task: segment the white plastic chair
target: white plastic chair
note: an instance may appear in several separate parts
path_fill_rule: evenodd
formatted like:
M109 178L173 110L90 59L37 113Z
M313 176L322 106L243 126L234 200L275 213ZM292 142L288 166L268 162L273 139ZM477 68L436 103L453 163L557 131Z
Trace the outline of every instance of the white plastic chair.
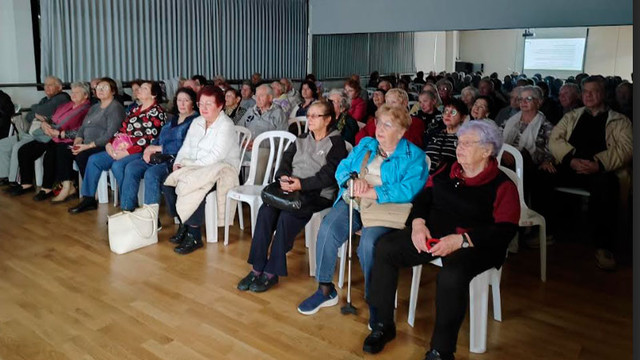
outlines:
M470 319L470 344L469 348L471 353L484 353L486 349L487 321L488 315L488 291L490 284L492 288L493 310L494 320L502 322L501 309L500 280L501 280L502 266L500 269L492 268L480 274L473 278L469 285L469 289L470 309L469 313ZM414 326L418 294L422 269L422 265L413 266L413 274L410 295L408 318L408 322L410 326ZM440 258L432 260L431 264L442 267L442 262Z
M515 160L515 173L510 169L500 166L498 167L516 184L519 196L521 210L519 222L519 226L524 227L539 225L540 258L541 274L541 281L546 282L546 256L547 252L546 229L546 222L544 217L535 211L528 208L525 202L524 198L523 159L521 153L514 147L508 144L504 144L498 155L498 164L504 152L507 152L513 156ZM517 237L513 241L517 241Z
M293 117L289 118L288 123L290 125L294 123L296 124L298 131L298 136L302 135L304 133L308 132L308 126L307 117L305 116L299 116L297 117ZM303 127L304 125L304 129L303 131Z
M218 242L217 205L217 192L215 190L206 195L205 202L205 220L206 238L207 242ZM236 126L234 127L237 137L238 143L241 147L241 151L238 166L238 174L244 157L244 156L252 136L251 132L247 128L240 126ZM243 222L241 202L238 202L238 215L241 229L244 228Z
M43 155L34 161L35 178L36 184L37 187L41 187L43 182L43 178L44 172L43 164L44 154Z
M103 171L100 177L97 188L97 195L99 203L109 203L108 194L108 186L109 188L108 178L109 172ZM79 168L76 162L74 160L73 165L73 169L78 172L78 192L81 193L81 191L83 180L82 176L79 172ZM115 178L111 177L111 185L113 189L115 186Z
M268 131L257 136L253 142L249 175L245 183L228 191L225 208L225 239L224 244L228 246L229 234L229 226L231 215L231 200L248 203L250 207L251 217L251 231L253 237L258 210L262 203L261 196L262 189L268 184L274 181L274 176L276 171L279 167L283 152L291 143L295 141L296 136L286 131ZM255 184L255 180L259 159L259 154L260 146L264 140L269 142L269 155L262 184ZM262 151L268 151L264 147Z

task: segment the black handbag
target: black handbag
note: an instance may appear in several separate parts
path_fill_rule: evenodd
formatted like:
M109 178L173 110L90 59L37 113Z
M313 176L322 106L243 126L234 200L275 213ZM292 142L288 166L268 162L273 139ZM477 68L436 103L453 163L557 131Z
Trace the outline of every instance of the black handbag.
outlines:
M278 181L268 184L262 191L261 196L263 203L264 203L281 210L294 211L299 211L302 207L301 191L287 192L282 190Z
M175 155L164 154L160 152L156 152L156 153L151 154L149 164L156 165L156 164L160 164L166 162L171 162L175 159Z

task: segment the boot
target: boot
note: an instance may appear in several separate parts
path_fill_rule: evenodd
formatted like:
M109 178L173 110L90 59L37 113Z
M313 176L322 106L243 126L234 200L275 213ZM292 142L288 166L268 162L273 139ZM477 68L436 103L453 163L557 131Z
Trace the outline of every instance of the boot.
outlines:
M175 249L174 247L174 252L183 255L188 254L204 246L201 237L198 230L194 231L192 228L187 230L186 234L182 242Z
M61 203L66 201L72 198L76 193L76 189L72 182L67 180L62 182L62 188L57 196L56 196L52 199L52 203Z

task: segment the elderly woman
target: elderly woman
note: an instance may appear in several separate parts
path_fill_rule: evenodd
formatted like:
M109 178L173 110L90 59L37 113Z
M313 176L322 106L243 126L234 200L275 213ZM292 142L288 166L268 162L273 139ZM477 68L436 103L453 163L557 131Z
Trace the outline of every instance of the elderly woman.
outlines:
M332 128L337 119L332 105L324 101L314 103L308 110L309 133L302 134L284 153L282 161L276 175L279 180L281 189L288 192L300 191L303 207L298 211L281 210L266 204L261 205L257 218L256 226L248 261L252 266L252 271L238 283L237 288L242 291L264 292L277 283L280 276L287 276L286 253L290 250L297 235L310 219L314 212L330 207L337 191L337 186L334 175L339 162L347 156L345 143L337 130Z
M71 85L71 101L57 107L50 119L39 115L35 117L41 120L41 129L38 131L39 135L35 136L36 140L23 145L18 151L18 157L21 186L12 188L11 195L20 195L33 190L34 170L33 162L45 153L43 164L44 171L41 189L34 197L34 201L42 201L54 196L52 189L56 176L56 149L61 146L68 152L68 147L81 125L90 108L89 95L90 89L88 84L76 82ZM64 167L65 163L60 165Z
M419 102L420 110L413 116L423 121L424 125L424 134L423 145L426 146L434 134L440 132L444 127L442 113L437 108L437 103L438 99L435 93L428 91L424 91L419 94Z
M344 88L345 92L350 100L350 107L348 112L351 117L357 121L361 121L362 122L366 121L366 102L360 97L361 87L358 81L355 81L354 79L350 79L345 82Z
M410 125L411 119L406 108L392 106L385 104L378 110L375 138L365 138L355 147L347 158L340 163L335 175L337 181L341 188L335 205L323 220L317 237L316 278L319 284L318 290L300 304L297 311L308 316L314 314L321 308L338 304L338 295L332 282L339 247L347 240L349 228L349 193L347 189L352 172L360 172L359 176L353 183L353 193L358 203L363 199L375 200L377 204L400 203L409 203L425 184L428 171L423 151L402 137ZM374 246L380 236L393 229L385 226L363 226L360 211L354 207L352 232L362 229L357 252L365 279L365 294L369 291L371 268L374 257Z
M242 98L241 93L237 90L233 88L230 88L225 91L225 104L224 111L226 115L230 118L236 123L243 117L247 110L241 107L240 105Z
M339 89L332 89L328 97L332 104L334 112L337 116L337 120L335 123L335 127L340 133L343 139L353 145L355 145L355 136L359 130L357 122L349 115L348 110L350 105L347 96L343 90Z
M472 108L475 101L480 95L479 90L476 88L472 86L467 86L462 89L460 98L466 105L468 109L468 113Z
M160 190L163 183L173 166L173 161L181 147L192 122L198 116L195 92L189 88L179 88L173 100L174 108L166 123L162 128L158 138L154 139L144 151L142 157L127 164L124 171L124 178L121 186L120 205L123 211L133 211L137 204L137 195L140 182L144 178L144 204L160 204Z
M158 82L144 81L138 91L138 98L140 105L131 111L121 123L121 127L105 146L105 151L92 155L89 159L84 177L81 191L82 199L78 205L69 209L70 213L75 214L90 210L97 209L97 203L95 195L102 171L111 170L120 189L122 189L125 168L127 164L142 157L143 151L158 135L167 118L163 109L159 104L162 100L162 91Z
M372 119L375 119L375 114L378 108L385 103L385 99L386 91L382 89L377 89L373 91L371 99L367 103L367 122Z
M488 118L492 104L492 100L487 96L479 95L474 102L470 112L470 120L484 119L488 119Z
M425 140L426 146L426 153L429 157L431 161L431 165L429 171L432 174L442 167L456 161L456 153L457 133L467 114L467 108L465 103L458 99L453 98L449 102L444 108L443 121L444 127L437 132L433 133L429 140Z
M302 97L302 102L295 106L292 111L290 117L306 116L308 110L313 102L318 99L318 91L316 86L314 82L306 80L301 83L300 93Z
M281 107L287 119L292 110L292 106L282 84L278 81L271 82L271 87L273 91L273 103Z
M223 91L217 87L211 86L204 86L198 94L198 107L200 111L200 116L194 119L187 133L182 146L178 152L173 165L174 171L184 166L207 166L222 161L237 167L240 156L240 149L235 132L233 121L222 110L225 102ZM196 210L188 219L180 219L180 225L175 235L170 238L171 243L179 244L174 250L177 254L188 254L203 246L201 232L201 227L204 222L204 211L205 201L204 197ZM163 188L169 214L173 217L179 217L176 208L177 196L175 187L164 185Z
M256 105L256 100L253 98L255 90L251 82L249 81L244 81L241 87L241 91L242 99L239 106L245 109L248 109Z
M458 131L457 161L444 167L430 177L424 190L414 199L408 227L382 237L375 248L376 255L371 276L371 290L367 299L370 307L377 316L371 319L372 332L364 341L363 351L376 354L395 337L394 302L398 279L399 268L428 263L437 257L441 257L443 266L438 275L436 285L436 319L431 340L431 350L426 354L426 359L454 360L458 333L464 319L469 297L469 283L477 275L488 269L501 266L504 262L507 246L517 231L520 214L519 199L516 187L499 169L496 157L502 145L502 138L498 128L491 122L484 120L465 122ZM426 241L432 238L439 239L438 244L428 247Z
M435 106L437 110L441 112L444 108L443 103L434 84L428 82L423 86L422 91L422 92L426 92L426 91L430 92L434 94L436 99L436 104ZM419 102L415 104L414 104L412 108L410 109L410 113L413 117L414 116L421 110L421 106Z

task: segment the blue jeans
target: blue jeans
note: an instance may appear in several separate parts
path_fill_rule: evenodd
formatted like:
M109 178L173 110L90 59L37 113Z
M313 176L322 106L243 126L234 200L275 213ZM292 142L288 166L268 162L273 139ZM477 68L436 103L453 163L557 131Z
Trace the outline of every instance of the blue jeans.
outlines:
M127 211L131 211L135 209L138 204L137 197L140 181L144 179L145 188L144 189L144 204L159 204L161 187L169 172L170 161L154 165L146 163L141 157L125 165L124 177L122 182L120 195L121 209Z
M322 221L318 234L316 249L316 262L317 266L316 275L317 281L321 283L328 283L332 282L339 248L344 242L348 240L349 220L349 205L341 199L331 210ZM362 224L359 212L354 209L352 231L355 232L362 229L357 252L365 279L365 294L368 294L371 275L371 270L373 265L375 244L380 237L393 229L385 227L362 227Z
M132 161L142 157L142 153L131 154L121 159L116 161L105 151L90 155L86 168L81 191L81 195L84 197L94 197L97 190L98 183L103 170L104 171L111 170L119 187L123 180L124 176L124 171L127 164Z

